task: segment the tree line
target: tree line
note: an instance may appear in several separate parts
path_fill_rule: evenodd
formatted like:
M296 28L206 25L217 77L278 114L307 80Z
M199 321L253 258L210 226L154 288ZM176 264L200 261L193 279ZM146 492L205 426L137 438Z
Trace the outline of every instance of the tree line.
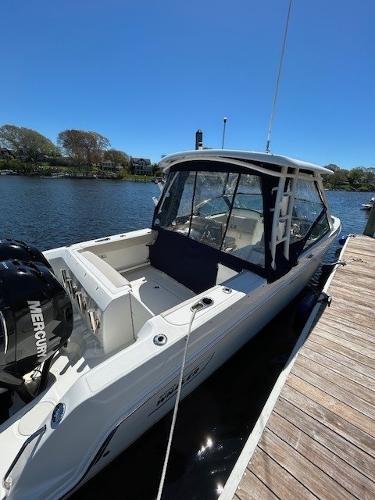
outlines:
M337 190L358 191L375 191L375 167L357 167L350 169L343 169L334 164L330 164L325 167L333 171L332 175L323 176L323 180L324 184L327 189Z
M6 158L8 153L10 159L14 158L31 165L44 162L51 166L62 166L87 167L91 168L100 165L104 161L110 161L115 167L119 166L130 171L130 157L123 151L111 148L110 140L97 132L72 129L64 130L58 134L56 144L46 137L38 132L28 128L6 124L0 127L0 148L4 148L2 152L2 159ZM333 163L326 167L333 171L332 175L323 177L326 189L345 190L375 191L375 168L356 167L350 170L343 169Z
M111 161L114 166L121 166L125 168L129 167L130 158L125 152L112 148L109 139L96 132L71 129L60 132L57 137L57 143L55 144L49 139L35 130L8 124L6 124L0 127L0 147L3 148L3 157L8 152L9 156L25 162L33 163L42 162L46 162L53 165L69 165L91 167L95 166L104 161Z

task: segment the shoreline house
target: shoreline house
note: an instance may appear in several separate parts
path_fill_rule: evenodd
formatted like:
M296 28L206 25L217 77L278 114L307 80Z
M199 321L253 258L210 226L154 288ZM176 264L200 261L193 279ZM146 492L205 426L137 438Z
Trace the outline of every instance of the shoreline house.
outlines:
M14 152L11 150L7 148L0 147L0 160L7 160L14 159L15 157Z
M111 160L105 160L100 163L100 168L104 170L121 170L123 167L124 166L119 163L115 163Z
M153 173L153 165L151 164L151 160L142 158L137 158L131 157L130 162L131 171L136 175L152 175Z

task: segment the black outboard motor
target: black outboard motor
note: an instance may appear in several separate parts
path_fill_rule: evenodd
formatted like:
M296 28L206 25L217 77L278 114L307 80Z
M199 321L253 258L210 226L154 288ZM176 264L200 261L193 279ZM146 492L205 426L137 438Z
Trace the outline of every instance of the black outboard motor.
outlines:
M4 239L0 239L0 261L6 260L15 259L27 262L40 262L49 267L51 267L49 263L42 253L36 248L22 241L11 239L6 238Z
M7 255L7 260L0 260L0 389L18 390L23 384L23 376L33 370L42 363L51 360L53 355L68 339L72 333L73 323L73 314L71 302L63 287L54 276L50 267L44 256L34 248L20 242L4 244L1 239L0 248L0 255ZM24 252L30 257L27 261L11 258L10 254L13 247L17 256Z

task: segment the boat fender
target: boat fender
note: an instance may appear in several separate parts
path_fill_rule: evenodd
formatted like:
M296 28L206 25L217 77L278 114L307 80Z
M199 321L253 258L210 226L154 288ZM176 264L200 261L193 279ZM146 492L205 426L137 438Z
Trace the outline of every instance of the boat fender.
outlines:
M319 303L328 305L328 307L330 307L332 300L332 296L324 292L322 292L319 297L317 301Z

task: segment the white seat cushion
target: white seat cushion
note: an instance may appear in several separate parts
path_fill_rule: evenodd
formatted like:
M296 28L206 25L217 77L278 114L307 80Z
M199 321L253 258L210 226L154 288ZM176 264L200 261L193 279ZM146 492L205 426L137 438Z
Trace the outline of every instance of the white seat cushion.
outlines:
M87 260L113 284L117 288L125 286L131 283L123 276L106 262L102 259L93 253L89 251L83 251L80 255Z

